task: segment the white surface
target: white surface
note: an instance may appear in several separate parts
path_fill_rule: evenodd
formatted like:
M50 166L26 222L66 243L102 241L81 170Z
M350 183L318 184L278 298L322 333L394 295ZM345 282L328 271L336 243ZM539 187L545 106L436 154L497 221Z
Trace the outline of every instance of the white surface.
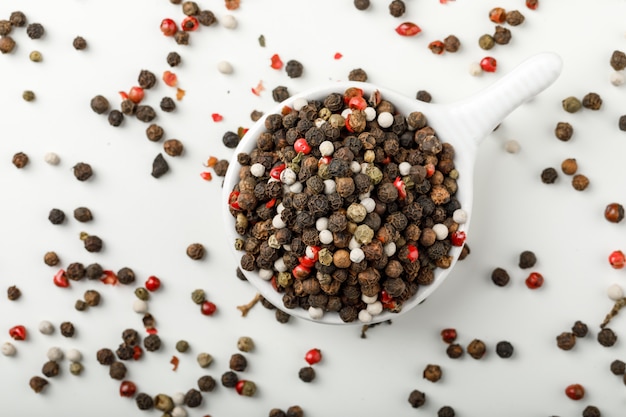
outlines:
M467 2L407 1L407 14L399 20L388 15L387 2L376 2L368 12L358 12L350 2L323 1L307 2L242 0L242 8L228 12L221 1L198 2L220 17L231 14L239 21L234 31L218 25L192 33L190 46L179 46L157 30L162 17L183 18L179 8L166 1L5 1L0 5L0 17L18 9L47 28L44 40L29 40L23 28L14 35L18 45L13 54L0 56L0 112L2 123L0 186L3 191L0 221L0 278L3 289L16 283L24 294L18 302L0 301L0 342L9 341L8 328L18 323L28 327L29 340L15 343L17 356L0 358L0 381L5 415L160 415L140 412L132 401L118 397L118 385L94 359L97 348L117 348L124 328L142 329L141 317L132 311L133 288L82 281L62 290L51 284L54 271L41 261L46 250L57 250L63 264L99 262L109 269L134 268L140 284L150 275L159 275L164 285L149 304L164 344L162 350L129 365L129 378L148 394L186 392L206 372L219 380L240 336L252 336L256 345L243 376L258 383L257 397L245 398L219 385L200 408L188 410L190 416L266 415L271 408L300 404L308 417L336 415L434 415L442 405L452 405L460 416L578 416L587 404L598 405L604 417L621 417L625 398L624 383L607 369L613 359L624 359L624 318L618 315L612 325L620 338L615 348L603 348L595 340L599 324L612 305L606 294L611 283L624 284L624 270L613 270L605 259L612 250L625 248L624 224L609 224L602 216L607 202L624 202L626 134L617 130L617 118L626 112L626 89L611 85L609 59L613 49L626 50L625 0L542 2L536 12L526 9L523 1ZM474 206L468 242L473 252L426 303L388 325L380 324L360 340L358 327L324 326L296 319L283 326L275 321L273 313L258 305L243 319L236 307L252 299L255 290L234 276L236 263L222 237L219 178L207 183L199 177L207 157L229 158L233 154L220 143L223 132L251 125L250 111L272 109L271 88L285 84L293 94L333 80L346 80L350 69L365 68L371 81L412 97L419 88L429 91L437 103L449 103L481 90L529 56L546 50L558 53L564 59L563 73L553 86L514 113L480 145L476 164ZM152 160L163 146L145 139L145 124L130 119L117 129L89 109L89 99L100 93L116 104L117 92L132 87L141 68L163 73L168 51L180 51L184 63L174 70L186 94L173 114L158 113L167 138L178 138L186 145L183 157L169 160L171 172L156 181L150 174ZM69 374L67 360L42 396L28 389L28 378L40 373L50 346L80 350L86 371L79 378ZM486 16L492 6L520 10L527 18L523 25L512 28L513 40L486 53L477 46L478 37L495 29ZM456 327L464 347L475 337L484 340L490 349L484 360L448 359L438 333L445 327ZM592 184L583 192L574 191L563 173L555 185L542 184L538 175L546 166L558 167L566 157L575 157ZM527 274L516 266L520 251L534 250L547 284L537 291L528 291L523 282ZM554 337L578 320L588 323L592 333L568 353L557 349ZM593 90L605 100L601 110L566 114L559 102L570 94L580 98ZM325 354L312 384L297 379L307 349L318 347ZM304 77L293 80L269 67L272 54L304 63ZM461 38L462 46L457 54L432 55L426 45L451 33ZM215 317L203 317L189 298L195 288L203 288L219 308ZM74 302L89 288L99 289L103 304L84 312L74 311ZM86 253L78 236L81 230L100 235L107 246L100 254ZM469 67L487 54L498 58L497 73L469 76ZM74 180L70 167L81 161L92 163L96 176L84 184ZM392 29L407 19L421 25L423 32L414 38L400 38ZM489 274L496 265L507 269L513 280L502 289L490 283ZM567 144L556 139L552 131L559 120L573 124L575 135ZM564 387L575 381L587 387L586 398L575 403L563 394ZM203 242L209 255L199 263L186 257L185 249L192 242ZM427 363L441 364L445 376L434 385L421 377ZM499 340L510 340L517 350L513 358L502 361L493 350ZM413 388L425 391L428 399L423 409L413 411L406 399ZM146 94L146 101L158 108L159 98L176 93L161 83ZM94 222L82 225L71 217L73 209L82 205L92 208ZM51 226L46 217L53 206L64 210L69 219L62 226ZM77 336L68 340L59 334L58 325L67 319L76 324ZM20 150L32 158L26 170L17 170L9 161ZM202 350L216 358L208 369L200 369L194 358ZM43 319L58 327L52 336L41 335L36 328ZM70 44L77 34L89 42L87 51L75 51ZM180 338L190 341L191 350L179 355L173 347ZM220 74L215 66L222 60L233 64L234 74ZM518 154L507 153L503 145L513 138L522 145ZM55 167L43 161L46 152L57 152L62 161ZM29 62L28 53L35 48L43 52L43 63ZM20 98L26 88L35 91L37 100L28 104ZM259 98L249 92L261 79L266 89ZM175 353L182 362L174 373L169 361ZM221 113L225 120L214 124L210 113ZM260 47L257 38L263 33L267 47Z

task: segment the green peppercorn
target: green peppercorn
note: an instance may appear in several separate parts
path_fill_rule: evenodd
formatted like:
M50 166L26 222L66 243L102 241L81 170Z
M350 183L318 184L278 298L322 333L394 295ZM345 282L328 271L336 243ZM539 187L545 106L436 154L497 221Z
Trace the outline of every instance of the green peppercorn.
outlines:
M176 350L181 353L182 353L186 352L189 348L189 344L188 342L184 340L181 340L176 343Z
M43 58L41 53L38 51L32 51L29 55L29 59L33 62L41 62Z
M146 288L142 287L137 287L134 292L136 297L141 300L145 301L149 300L150 296L149 292Z
M22 95L22 97L25 101L30 102L35 100L35 94L33 91L29 90L25 90Z
M69 367L69 370L72 375L80 375L82 372L84 368L83 365L79 362L72 362Z
M481 35L478 41L479 47L484 50L489 50L493 48L496 42L492 35L488 34Z
M154 399L154 407L159 410L165 413L168 413L172 411L174 407L174 405L173 401L171 397L165 394L158 394Z
M254 349L254 344L253 340L249 337L245 336L238 338L237 345L237 347L240 351L245 352L249 352Z
M206 294L204 290L200 289L197 289L192 292L191 296L192 300L194 303L199 305L203 303L206 299Z
M569 113L574 113L578 111L582 108L582 104L580 100L575 97L571 96L562 100L562 106L565 111Z
M213 361L213 356L207 353L203 352L199 354L198 353L197 360L198 363L201 368L205 368L209 366Z

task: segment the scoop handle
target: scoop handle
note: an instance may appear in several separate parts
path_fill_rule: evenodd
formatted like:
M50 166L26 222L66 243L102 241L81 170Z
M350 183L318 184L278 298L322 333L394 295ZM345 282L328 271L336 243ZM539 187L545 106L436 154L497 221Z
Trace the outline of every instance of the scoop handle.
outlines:
M545 52L533 56L524 61L510 72L488 87L469 98L447 105L447 117L456 122L452 124L448 123L448 128L455 130L446 133L464 138L465 142L471 142L477 145L486 137L513 111L522 104L547 88L558 78L562 67L562 60L557 54Z

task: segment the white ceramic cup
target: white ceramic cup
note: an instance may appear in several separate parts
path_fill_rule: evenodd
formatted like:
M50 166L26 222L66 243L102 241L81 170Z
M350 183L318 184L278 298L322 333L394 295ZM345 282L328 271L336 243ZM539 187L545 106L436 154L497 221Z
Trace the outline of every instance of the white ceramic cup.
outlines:
M297 99L322 100L332 93L342 93L350 87L357 87L363 90L365 98L378 90L383 98L393 104L397 112L406 116L411 112L420 111L426 116L428 125L434 129L438 138L443 142L449 142L455 149L455 166L460 175L457 180L458 190L455 196L468 216L466 222L460 225L459 230L467 231L471 217L473 194L473 174L478 143L487 136L515 109L551 85L559 76L562 65L560 57L552 53L541 53L528 59L487 88L464 100L450 104L433 104L412 99L393 91L367 83L355 82L338 82L296 94L278 105L271 114L280 113L283 106L291 106ZM237 161L237 155L242 152L249 153L255 148L257 138L265 129L265 115L248 130L236 149L224 179L222 205L227 244L231 246L238 266L243 252L235 250L235 239L240 236L235 232L235 219L229 209L229 195L239 180L240 165ZM313 319L307 310L300 308L288 309L284 307L282 299L283 293L277 292L269 281L259 276L258 272L241 270L249 281L271 304L293 316L328 324L365 324L357 320L347 323L343 322L337 312L325 312L322 317ZM439 287L449 274L458 259L462 248L454 245L449 253L453 258L450 268L436 268L433 283L427 286L421 286L413 297L403 303L401 311L396 312L385 311L372 317L370 324L389 320L409 311L423 301Z

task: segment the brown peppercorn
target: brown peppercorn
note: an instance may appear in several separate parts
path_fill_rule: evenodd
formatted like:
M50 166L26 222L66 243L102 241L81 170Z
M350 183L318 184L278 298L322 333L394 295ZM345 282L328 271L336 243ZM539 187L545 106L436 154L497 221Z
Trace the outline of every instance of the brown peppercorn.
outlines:
M312 366L305 366L300 369L298 373L298 376L300 380L307 383L311 382L315 379L316 375L316 373Z
M7 292L7 296L9 300L14 301L20 298L21 294L21 291L17 286L13 285L8 287Z
M408 401L413 408L418 408L424 405L426 401L426 394L418 390L413 390L410 394L408 400Z
M198 14L200 10L198 5L196 2L192 1L184 1L182 4L182 11L185 15L190 16L194 16Z
M545 184L553 184L556 180L558 177L558 173L555 168L549 167L544 169L541 173L541 181Z
M85 301L83 300L76 300L74 307L77 311L84 311L89 307Z
M96 253L101 251L103 246L103 242L101 238L95 235L88 235L83 241L85 249L89 252Z
M536 263L537 259L535 254L532 251L526 250L520 253L519 259L518 266L522 269L532 268Z
M32 23L27 26L26 32L30 39L39 39L44 35L45 31L43 26L39 23Z
M366 82L368 79L367 73L362 69L361 68L357 68L350 71L348 78L351 82L352 81Z
M272 96L274 101L278 103L282 102L290 97L287 87L283 86L276 86L272 91Z
M201 405L203 401L203 398L201 392L196 389L192 388L192 389L188 390L184 397L184 403L187 407L192 408L193 408L197 407Z
M2 36L4 37L0 37L0 53L4 54L11 53L15 47L16 43L12 37L10 36Z
M109 123L111 126L116 127L120 126L124 120L124 113L118 110L115 109L110 111L107 118Z
M556 127L555 130L555 135L559 140L564 141L569 141L572 137L574 132L573 127L570 123L566 122L558 122Z
M575 113L581 109L582 105L581 101L578 98L571 96L568 97L562 100L562 106L565 111L569 113Z
M354 5L356 9L362 11L368 9L370 5L370 0L354 0Z
M60 328L61 334L65 337L72 338L75 334L75 328L72 322L64 322L60 324Z
M25 167L29 162L29 158L26 153L21 152L19 152L13 155L12 162L13 164L16 168L21 169Z
M584 337L587 335L588 331L588 326L584 323L580 321L576 321L573 326L572 328L572 332L575 336L579 338Z
M624 131L626 131L626 115L622 115L618 120L618 126L619 130Z
M224 177L226 175L229 165L229 161L225 159L222 159L217 161L213 167L215 174L220 177Z
M73 173L76 179L82 182L86 181L92 177L93 173L92 167L88 163L80 162L73 166Z
M509 283L510 279L510 277L508 273L505 269L498 267L492 271L491 278L492 282L497 286L501 287L505 286Z
M96 263L92 263L86 267L85 274L85 276L89 279L101 279L104 272L103 268L100 264Z
M135 398L135 402L137 406L140 410L148 410L152 409L154 405L154 401L152 397L145 393L138 393Z
M90 307L94 307L99 305L101 300L101 296L99 292L95 290L87 290L84 295L84 300Z
M103 348L97 351L97 353L96 358L97 356L97 361L102 365L111 365L115 360L115 356L114 352L110 349L106 348Z
M291 78L298 78L302 75L303 71L303 66L299 61L295 60L290 60L286 63L285 68L287 75Z
M197 18L200 24L204 26L210 26L216 23L217 19L212 11L208 10L203 10L198 13Z
M117 380L121 380L125 378L127 371L127 369L123 362L116 361L111 364L109 370L109 374L111 378Z
M139 74L138 77L138 82L140 87L144 89L149 89L153 87L156 83L157 79L154 73L148 70L144 69L142 69Z
M454 35L450 35L443 39L444 45L444 47L447 52L453 53L458 51L461 45L461 43L459 39Z
M29 381L29 385L34 392L38 393L42 392L44 388L48 385L48 381L46 379L39 376L33 376Z
M136 108L135 115L137 119L143 122L149 123L150 122L156 118L156 113L152 106L148 105L138 105Z
M573 176L572 181L572 185L574 189L578 191L582 191L586 189L587 188L589 184L589 180L585 175L581 174L577 174Z
M15 11L10 14L9 20L12 26L15 27L22 27L26 25L27 21L26 17L24 13L20 11Z
M221 382L224 387L230 388L234 388L239 380L239 379L236 373L232 371L226 371L221 377Z
M131 116L136 114L137 104L132 101L129 99L123 99L120 105L120 109L122 113L122 114Z
M400 0L394 0L390 2L389 7L389 12L392 16L397 18L402 16L406 11L406 7L404 1Z
M48 216L48 220L54 225L58 225L63 223L65 219L65 214L62 210L57 208L52 208L54 209L51 209Z
M234 371L245 371L245 370L247 366L247 359L242 354L236 353L230 356L229 367Z
M100 95L96 95L96 96L92 98L90 102L90 106L93 111L98 114L102 114L108 111L110 107L109 101L104 96Z
M94 218L90 209L86 207L78 207L73 211L73 215L76 220L80 222L86 222L90 221Z
M425 368L423 372L423 378L426 379L431 382L436 382L440 380L442 376L442 371L440 365L428 364Z
M613 223L618 223L622 221L625 213L623 205L619 203L609 203L605 208L604 215L605 219Z
M180 45L188 45L189 43L189 39L190 37L189 32L185 31L177 31L174 35L174 39L177 44Z
M53 251L49 251L44 254L44 263L49 266L57 266L60 261L58 255Z
M576 341L576 337L574 333L570 332L564 332L562 333L556 337L557 346L561 349L566 351L570 350L575 347Z
M116 275L117 275L118 281L122 284L126 285L130 284L134 282L136 278L134 271L130 268L128 267L124 267L120 269L119 269Z
M82 37L80 36L78 36L74 38L73 43L73 47L77 50L83 50L87 48L87 44L86 40Z
M614 360L610 365L610 371L615 375L624 375L626 372L626 364L624 361L620 360Z
M204 246L200 243L192 243L187 247L186 252L187 256L192 259L195 260L201 260L205 255L205 250Z
M161 341L160 337L156 334L150 334L144 338L143 342L146 349L146 350L151 352L159 350L161 347Z
M76 281L82 280L85 276L86 270L83 264L79 262L70 263L66 269L66 274L67 278L71 280Z
M159 104L162 111L167 112L173 112L176 108L176 104L174 100L170 97L166 97L161 98L160 104Z
M43 374L47 377L54 377L58 375L60 370L60 368L59 364L55 361L48 361L43 365L42 370L42 374Z
M504 27L500 25L496 25L495 30L493 37L495 43L500 45L504 45L509 43L512 36L511 35L511 31L507 28Z
M139 344L141 339L138 332L134 329L130 328L129 329L125 329L122 334L122 338L125 344L132 347Z
M286 417L286 413L282 410L277 408L274 408L269 411L268 417ZM360 0L356 0L358 1Z
M428 91L424 90L418 90L416 94L416 100L418 100L424 102L429 103L432 101L432 97L430 93ZM414 111L414 117L416 116ZM412 121L415 122L415 121L416 120Z
M601 413L597 406L589 405L587 406L586 406L582 413L582 417L601 417Z
M164 131L162 127L156 124L150 124L146 130L146 135L149 141L155 142L158 141L162 139L164 135Z
M275 313L275 317L276 321L282 324L285 324L289 322L291 318L291 315L279 309L276 309Z
M177 52L173 51L167 54L166 61L170 67L174 67L178 66L181 62L181 57Z
M209 375L205 375L201 377L200 377L197 382L198 388L203 392L210 392L214 390L216 385L216 380L215 382L214 378Z
M303 409L299 406L297 405L293 405L288 408L286 412L287 417L304 417L304 413Z
M169 139L164 142L163 147L166 154L173 157L179 156L183 153L184 147L182 143L182 142L177 139Z
M617 341L617 336L613 330L609 328L605 327L598 333L597 338L598 341L602 346L609 347L613 346Z
M577 167L577 162L575 158L566 158L561 164L561 169L565 175L572 175L576 173L578 166Z
M480 359L485 355L486 351L486 347L483 341L479 340L480 339L475 339L470 342L470 343L467 348L467 351L470 356L475 359Z
M593 110L598 110L601 108L602 104L602 99L597 93L591 92L584 96L582 102L582 106L588 109Z
M610 61L610 66L616 71L620 71L626 68L626 54L622 51L618 50L614 50L611 56Z
M514 10L506 12L506 23L512 26L517 26L523 23L525 19L524 15L520 12L517 10Z

